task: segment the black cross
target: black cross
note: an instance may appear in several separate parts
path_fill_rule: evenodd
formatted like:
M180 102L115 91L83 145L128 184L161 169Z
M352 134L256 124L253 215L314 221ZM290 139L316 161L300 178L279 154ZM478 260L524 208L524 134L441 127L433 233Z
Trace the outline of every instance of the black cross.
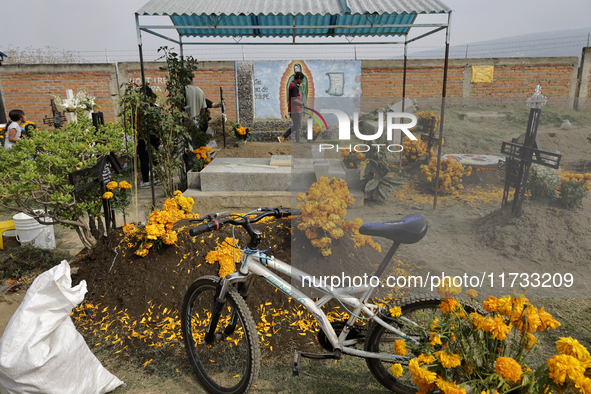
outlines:
M537 131L541 110L541 106L545 104L546 98L540 94L540 86L538 85L536 92L527 102L531 107L524 143L520 145L515 138L512 142L502 142L501 153L507 155L505 166L505 184L502 203L502 206L507 206L510 187L515 190L511 211L517 218L521 215L522 205L526 192L529 170L532 164L536 164L555 169L559 169L560 161L562 155L555 153L542 150L537 135Z

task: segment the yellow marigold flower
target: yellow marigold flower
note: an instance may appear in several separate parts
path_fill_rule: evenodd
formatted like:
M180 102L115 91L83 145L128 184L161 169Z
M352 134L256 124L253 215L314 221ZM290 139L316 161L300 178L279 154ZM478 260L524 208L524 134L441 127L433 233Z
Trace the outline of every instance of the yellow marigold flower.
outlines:
M132 185L126 181L123 181L119 183L119 187L124 190L131 189L132 187Z
M106 187L108 190L112 190L118 187L118 186L117 182L113 181L111 181L107 183Z
M497 300L497 311L505 316L510 316L513 308L513 303L511 297L503 297ZM486 310L486 305L485 308Z
M407 352L405 340L401 339L402 340L395 340L394 347L394 349L397 355L404 356L406 356Z
M541 324L539 328L540 331L547 330L545 329L550 328L555 329L561 325L557 320L553 319L552 315L544 310L543 306L538 313L538 316L539 314L541 320Z
M440 335L437 333L431 333L429 337L430 342L429 343L434 346L443 344L441 340Z
M435 372L429 371L420 367L417 359L411 359L409 363L409 370L413 377L414 382L419 386L426 386L430 384L434 383L437 376Z
M494 320L490 321L490 328L489 330L492 334L493 338L500 340L505 340L507 335L511 330L511 326L506 325L503 320L502 316L497 315Z
M177 196L182 195L182 192L178 190L177 189L174 193L174 196Z
M436 316L433 321L432 321L430 325L430 329L434 332L438 331L442 328L438 325L439 321L439 320Z
M478 318L473 318L476 330L480 330L485 332L489 332L491 331L493 327L495 322L493 318L489 316L481 316Z
M349 167L352 168L354 167L354 164L353 163L349 163Z
M170 245L175 244L178 239L176 231L170 231L166 233L165 233L163 237L162 238L163 243L167 245Z
M459 386L454 382L448 382L443 379L439 377L437 377L436 382L435 382L437 386L443 393L448 394L466 394L466 389Z
M153 245L153 243L145 243L143 246L144 249L150 249Z
M467 295L472 298L476 298L478 295L478 294L477 290L474 289L470 289L466 291L466 295Z
M435 352L435 354L444 368L453 368L459 366L461 363L461 356L457 354L453 353L449 353L444 350L440 350L442 351Z
M437 292L441 297L446 298L451 298L456 296L461 293L462 287L463 286L454 286L450 278L449 282L444 280L444 283L438 287L437 288Z
M435 357L432 355L430 355L420 354L417 359L420 365L427 364L431 364L435 361Z
M523 372L521 366L517 361L510 357L498 357L495 363L495 370L500 376L506 380L516 383L520 382L523 376Z
M448 298L443 301L442 301L440 305L440 309L442 313L447 314L450 312L455 312L458 308L462 308L461 307L459 303L455 298Z
M574 357L580 361L591 356L588 350L575 339L571 337L559 337L559 339L556 343L556 347L559 354L564 354L569 355Z
M144 257L149 253L148 249L139 249L134 252L137 256Z
M124 233L124 234L128 235L138 230L135 224L134 223L130 223L123 226L122 225L122 230Z
M516 325L517 329L523 332L527 331L530 332L536 332L541 324L541 320L538 313L537 308L530 304L528 307L519 314L515 313L512 319L512 323Z
M538 340L533 334L529 333L527 333L526 338L527 341L524 346L526 350L531 350L533 347L538 341Z
M558 385L564 385L567 377L574 381L578 381L583 379L585 370L578 359L572 356L564 354L556 355L552 357L546 362L549 369L549 377Z
M391 308L390 307L389 311L392 317L397 317L401 316L401 308L397 306L395 306Z
M112 196L114 196L112 192L105 192L102 197L104 199L110 199L114 197Z
M401 365L397 363L392 365L392 373L394 377L401 377L403 374L403 369Z

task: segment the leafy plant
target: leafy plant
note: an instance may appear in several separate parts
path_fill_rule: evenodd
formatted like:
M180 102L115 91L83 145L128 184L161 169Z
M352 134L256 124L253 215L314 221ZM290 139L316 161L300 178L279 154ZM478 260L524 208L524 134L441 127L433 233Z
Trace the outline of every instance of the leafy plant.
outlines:
M537 199L554 197L555 194L556 184L559 179L557 170L536 164L533 164L530 171L527 184L527 188L530 192L533 198Z
M182 155L177 153L188 149L189 141L194 140L189 131L189 115L184 111L185 95L185 87L191 83L194 77L193 71L198 63L193 57L181 58L166 47L162 47L158 50L164 53L163 57L167 64L159 69L168 72L166 87L168 93L159 125L160 146L155 156L158 162L158 167L156 171L160 178L165 180L164 184L166 193L169 198L173 198L176 187L173 182L174 171L181 166Z
M349 151L348 149L344 149L341 154L341 156L343 159L343 164L344 162L346 168L358 168L359 164L367 159L365 157L362 153L358 153L353 151Z
M559 192L563 206L568 209L574 210L582 206L582 200L587 196L587 192L591 189L591 174L575 174L564 171L560 173L561 185L557 188Z
M85 213L92 219L100 216L102 199L98 186L76 193L69 179L69 173L96 165L100 159L112 152L119 152L123 149L122 128L114 124L107 124L98 133L88 118L80 115L78 122L68 123L63 129L53 130L37 130L28 138L19 140L10 153L0 149L0 205L17 212L24 212L42 223L44 217L49 217L56 223L60 223L75 228L84 246L89 247L95 244L99 233L91 234L91 224L84 221Z
M371 200L377 201L389 199L393 189L405 183L405 181L401 178L390 177L390 165L386 159L386 155L383 150L371 149L366 154L366 165L362 182L362 189L365 193L365 197ZM386 140L384 135L375 144L386 144Z

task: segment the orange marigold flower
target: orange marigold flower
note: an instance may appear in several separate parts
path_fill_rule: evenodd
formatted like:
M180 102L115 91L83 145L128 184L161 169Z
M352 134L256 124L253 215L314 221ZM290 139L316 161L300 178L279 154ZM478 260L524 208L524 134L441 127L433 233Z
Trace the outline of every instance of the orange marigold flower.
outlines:
M397 355L404 356L406 356L407 352L405 340L401 339L402 340L395 340L394 349Z
M108 190L112 190L118 187L118 186L117 182L113 181L111 181L107 183L106 187Z
M514 383L518 383L523 378L523 373L521 365L514 359L510 357L498 357L495 363L495 371L503 378Z
M112 192L105 192L102 197L104 199L110 199L114 197L112 196L114 196Z

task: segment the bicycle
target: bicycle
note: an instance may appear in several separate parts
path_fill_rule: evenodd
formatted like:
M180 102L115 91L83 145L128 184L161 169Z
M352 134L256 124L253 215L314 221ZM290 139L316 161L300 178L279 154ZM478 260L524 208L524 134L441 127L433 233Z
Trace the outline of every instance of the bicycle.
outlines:
M374 289L370 286L338 288L314 287L325 295L316 302L275 274L269 268L286 275L303 283L306 273L259 250L262 234L251 225L268 216L280 218L301 214L301 210L259 208L254 218L248 217L254 213L238 217L210 214L197 222L207 221L189 230L191 236L218 230L228 224L243 227L250 237L250 243L243 249L239 270L222 278L207 275L198 279L187 289L182 308L181 327L187 353L198 379L209 393L246 393L254 386L260 366L260 351L255 323L244 299L255 276L259 276L277 289L301 304L314 315L321 328L318 342L331 353L309 353L296 351L292 367L294 376L300 375L301 357L317 359L340 359L343 354L365 358L368 367L375 378L388 389L400 393L415 393L417 389L407 368L403 376L394 377L391 366L395 363L407 364L412 357L397 355L394 350L394 341L401 339L414 342L427 341L431 322L439 313L440 297L432 295L416 296L397 303L402 313L400 317L392 317L389 308L368 302ZM381 276L400 244L416 243L424 237L428 227L426 219L419 215L410 215L398 220L364 225L358 230L362 234L392 239L393 244L375 273L377 277ZM351 307L348 320L331 324L321 308L334 298ZM355 324L362 311L370 322L365 336ZM361 297L352 296L356 293L362 293ZM363 343L363 350L356 348Z

